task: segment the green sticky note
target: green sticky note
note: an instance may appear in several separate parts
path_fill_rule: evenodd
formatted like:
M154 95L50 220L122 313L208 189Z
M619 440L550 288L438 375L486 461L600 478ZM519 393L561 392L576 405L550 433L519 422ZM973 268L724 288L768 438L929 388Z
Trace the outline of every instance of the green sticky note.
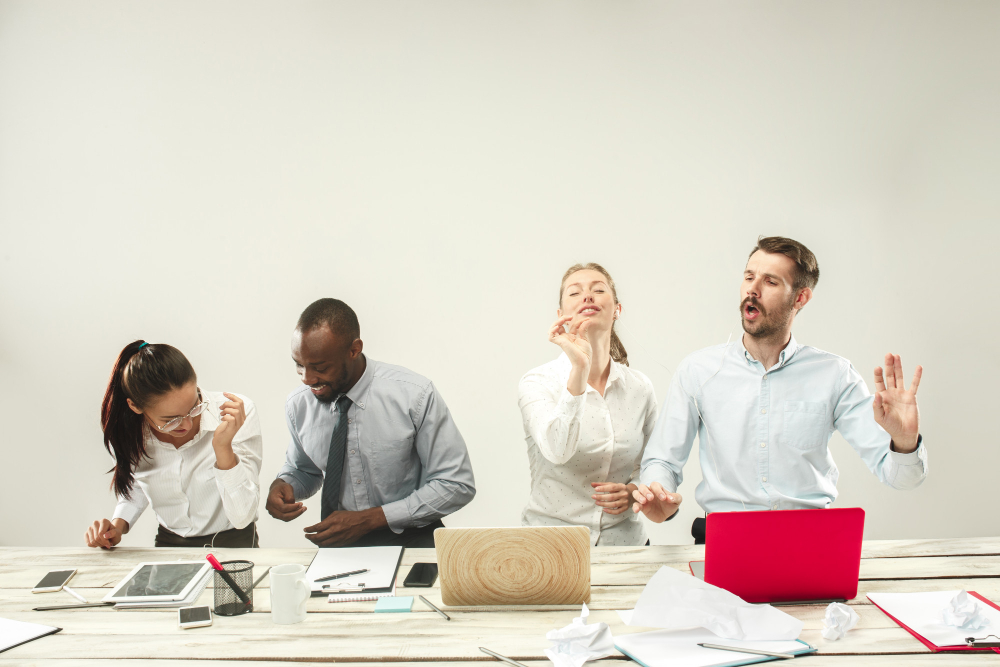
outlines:
M405 596L399 597L392 596L388 597L382 597L378 598L374 613L405 613L411 611L414 599L412 596Z

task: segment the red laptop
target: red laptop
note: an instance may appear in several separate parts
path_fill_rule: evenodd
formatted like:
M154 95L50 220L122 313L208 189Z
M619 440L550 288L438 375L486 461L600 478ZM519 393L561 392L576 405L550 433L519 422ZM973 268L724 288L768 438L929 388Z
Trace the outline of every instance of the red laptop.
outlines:
M703 569L706 582L727 590L752 603L807 603L851 600L857 595L864 520L864 511L860 508L725 512L712 512L707 516L705 559ZM699 577L702 563L691 563L692 573Z

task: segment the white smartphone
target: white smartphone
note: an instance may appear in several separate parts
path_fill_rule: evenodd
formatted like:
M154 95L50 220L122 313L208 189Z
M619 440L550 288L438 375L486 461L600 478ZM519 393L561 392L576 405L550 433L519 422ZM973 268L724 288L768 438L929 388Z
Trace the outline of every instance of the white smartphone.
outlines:
M53 592L61 590L77 572L77 569L68 570L50 571L40 580L32 590L33 593Z
M209 606L194 606L192 607L185 607L178 609L178 621L181 628L186 629L213 625L212 614Z

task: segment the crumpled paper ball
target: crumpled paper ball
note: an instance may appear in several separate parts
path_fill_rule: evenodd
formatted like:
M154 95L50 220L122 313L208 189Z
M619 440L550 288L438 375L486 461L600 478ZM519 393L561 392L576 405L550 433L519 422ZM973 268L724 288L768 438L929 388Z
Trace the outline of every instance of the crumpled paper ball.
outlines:
M573 619L571 624L561 629L549 631L545 637L555 645L545 651L546 656L554 663L555 667L581 667L587 660L596 660L613 655L615 651L612 634L606 623L585 624L589 613L587 604L583 604L580 616Z
M977 630L990 625L990 620L986 616L980 604L963 589L950 601L949 606L942 611L942 618L945 624L967 630Z
M823 626L821 633L824 638L831 641L835 641L844 637L848 631L855 627L858 622L859 618L858 614L848 605L834 602L827 606Z

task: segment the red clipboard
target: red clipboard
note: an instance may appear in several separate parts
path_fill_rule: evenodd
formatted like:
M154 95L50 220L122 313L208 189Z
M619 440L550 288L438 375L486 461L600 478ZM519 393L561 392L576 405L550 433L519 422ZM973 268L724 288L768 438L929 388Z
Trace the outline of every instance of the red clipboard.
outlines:
M971 651L992 651L1000 654L1000 648L986 647L972 647L963 645L947 646L938 646L932 643L904 624L883 609L869 598L869 601L899 626L908 632L925 646L932 652ZM1000 610L1000 607L977 593L969 590L968 594L995 609Z

